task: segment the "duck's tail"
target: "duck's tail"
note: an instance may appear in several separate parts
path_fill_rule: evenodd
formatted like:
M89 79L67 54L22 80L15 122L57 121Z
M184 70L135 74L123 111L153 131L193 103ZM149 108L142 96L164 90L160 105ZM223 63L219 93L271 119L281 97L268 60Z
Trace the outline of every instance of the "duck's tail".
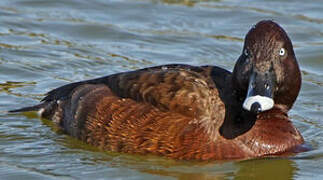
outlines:
M41 117L50 119L55 112L56 109L58 105L56 101L45 101L37 105L33 106L24 107L19 109L9 110L8 113L17 113L22 112L37 111L37 114Z
M45 101L39 104L38 105L25 107L18 109L10 110L6 112L11 113L27 112L31 111L37 111L38 116L44 118L51 119L54 114L55 114L56 110L58 107L58 105L56 101Z
M21 112L36 111L41 111L41 110L46 108L48 106L48 102L43 102L43 103L33 106L23 107L23 108L6 111L9 113L16 113Z

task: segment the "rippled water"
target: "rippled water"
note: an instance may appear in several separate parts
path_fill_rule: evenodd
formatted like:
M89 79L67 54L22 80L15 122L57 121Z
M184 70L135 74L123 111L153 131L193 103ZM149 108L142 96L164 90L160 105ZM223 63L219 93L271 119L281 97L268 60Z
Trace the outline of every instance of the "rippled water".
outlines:
M323 2L318 0L269 1L225 0L104 0L50 0L0 0L0 111L36 104L44 93L56 87L70 82L97 77L117 72L168 63L187 63L196 65L207 64L217 65L231 70L241 51L244 36L251 26L261 19L274 19L286 29L294 44L296 54L302 70L303 82L301 93L290 115L294 123L302 133L307 143L313 147L312 151L301 153L293 157L242 161L206 162L202 163L177 161L156 157L127 155L100 151L61 133L50 121L37 118L35 114L29 113L14 115L0 114L0 179L170 179L323 179L323 119Z

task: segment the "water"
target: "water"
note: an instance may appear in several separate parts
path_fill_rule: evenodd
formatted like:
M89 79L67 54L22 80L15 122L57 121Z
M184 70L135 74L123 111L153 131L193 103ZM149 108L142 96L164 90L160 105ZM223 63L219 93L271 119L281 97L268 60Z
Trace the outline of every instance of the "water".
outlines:
M303 80L301 92L290 114L294 124L301 132L307 143L313 147L311 151L284 158L250 160L246 161L196 162L177 161L151 156L138 156L115 153L102 152L62 133L49 120L41 120L32 113L13 115L0 114L0 179L163 179L323 179L323 119L323 2L316 0L303 1L299 0L288 1L278 0L273 1L217 0L114 0L107 1L101 0L83 1L77 0L0 0L0 111L36 104L47 91L67 83L134 69L168 63L187 63L195 65L212 64L231 70L241 51L244 36L253 24L262 19L273 19L280 23L289 34L295 47L295 52L302 70Z

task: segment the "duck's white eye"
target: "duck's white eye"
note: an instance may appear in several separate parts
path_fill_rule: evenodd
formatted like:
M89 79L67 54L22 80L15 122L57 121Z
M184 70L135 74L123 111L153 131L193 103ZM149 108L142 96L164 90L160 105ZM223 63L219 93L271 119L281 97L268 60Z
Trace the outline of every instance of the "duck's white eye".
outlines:
M248 49L244 49L244 54L245 56L249 56L249 52Z
M285 49L283 48L281 48L279 52L280 57L281 56L285 55Z

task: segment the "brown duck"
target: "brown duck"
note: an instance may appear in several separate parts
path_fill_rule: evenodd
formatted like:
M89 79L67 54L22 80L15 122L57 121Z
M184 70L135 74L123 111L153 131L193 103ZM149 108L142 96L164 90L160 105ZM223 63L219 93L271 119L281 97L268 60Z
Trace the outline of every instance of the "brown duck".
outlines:
M194 66L179 64L173 64L147 68L114 74L100 78L68 84L48 92L41 104L16 110L9 112L38 111L41 117L50 119L70 135L97 147L103 150L130 153L160 155L175 159L200 160L241 159L280 154L290 151L304 142L302 136L289 120L287 113L291 108L297 97L301 86L301 75L291 41L285 31L275 22L266 20L256 24L246 35L242 53L237 61L232 73L216 66Z

